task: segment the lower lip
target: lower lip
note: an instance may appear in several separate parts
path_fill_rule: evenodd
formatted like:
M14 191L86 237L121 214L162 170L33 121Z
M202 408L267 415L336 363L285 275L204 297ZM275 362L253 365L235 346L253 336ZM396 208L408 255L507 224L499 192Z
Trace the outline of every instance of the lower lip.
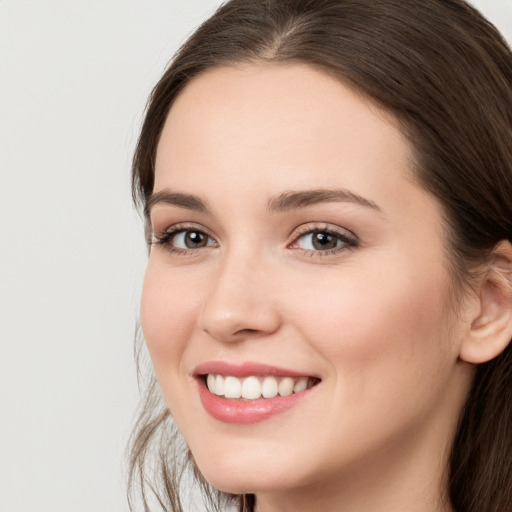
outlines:
M257 423L268 419L295 406L311 391L309 390L283 397L279 396L272 398L262 398L253 400L231 399L227 399L211 393L203 382L199 382L199 391L200 399L205 409L210 415L216 419L226 423L246 424Z

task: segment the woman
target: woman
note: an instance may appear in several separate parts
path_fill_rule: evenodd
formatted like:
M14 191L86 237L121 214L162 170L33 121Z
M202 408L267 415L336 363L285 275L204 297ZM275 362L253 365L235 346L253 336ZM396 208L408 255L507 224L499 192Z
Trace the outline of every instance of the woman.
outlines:
M461 0L351 0L232 0L220 8L185 44L153 91L133 162L134 199L144 208L150 253L142 297L141 324L159 385L151 384L132 444L132 477L156 494L162 509L180 510L179 480L188 461L213 504L236 502L241 510L276 511L311 511L503 512L512 510L511 418L512 256L512 56L501 36L475 10ZM146 480L152 453L161 480ZM188 445L183 449L174 422Z

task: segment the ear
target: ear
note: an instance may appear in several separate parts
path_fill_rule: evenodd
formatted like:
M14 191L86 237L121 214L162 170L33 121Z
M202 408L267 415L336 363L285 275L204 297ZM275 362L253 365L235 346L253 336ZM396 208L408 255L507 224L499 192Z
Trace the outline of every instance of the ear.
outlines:
M510 344L512 336L512 245L505 239L497 244L490 255L488 268L483 276L478 281L477 295L475 299L477 302L467 334L460 348L460 358L468 363L479 364L489 361L501 353Z

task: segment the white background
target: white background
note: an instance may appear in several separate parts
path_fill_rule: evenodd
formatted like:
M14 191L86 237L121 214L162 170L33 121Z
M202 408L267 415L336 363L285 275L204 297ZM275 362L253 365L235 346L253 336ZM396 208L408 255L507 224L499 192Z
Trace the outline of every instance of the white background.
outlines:
M140 220L131 207L129 185L130 161L147 95L180 42L220 3L216 0L0 0L0 512L126 512L124 452L138 398L132 350L145 251ZM512 40L512 0L482 0L473 2Z

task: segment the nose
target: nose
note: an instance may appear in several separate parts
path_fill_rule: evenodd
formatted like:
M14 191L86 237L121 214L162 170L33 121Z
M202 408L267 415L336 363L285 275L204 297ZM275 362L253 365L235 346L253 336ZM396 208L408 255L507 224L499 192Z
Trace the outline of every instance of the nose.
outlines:
M242 258L230 257L224 262L210 283L209 292L202 306L199 318L200 328L210 336L215 339L222 342L234 342L249 338L255 338L271 334L278 330L281 322L280 315L274 299L274 291L276 284L272 270L252 258Z

